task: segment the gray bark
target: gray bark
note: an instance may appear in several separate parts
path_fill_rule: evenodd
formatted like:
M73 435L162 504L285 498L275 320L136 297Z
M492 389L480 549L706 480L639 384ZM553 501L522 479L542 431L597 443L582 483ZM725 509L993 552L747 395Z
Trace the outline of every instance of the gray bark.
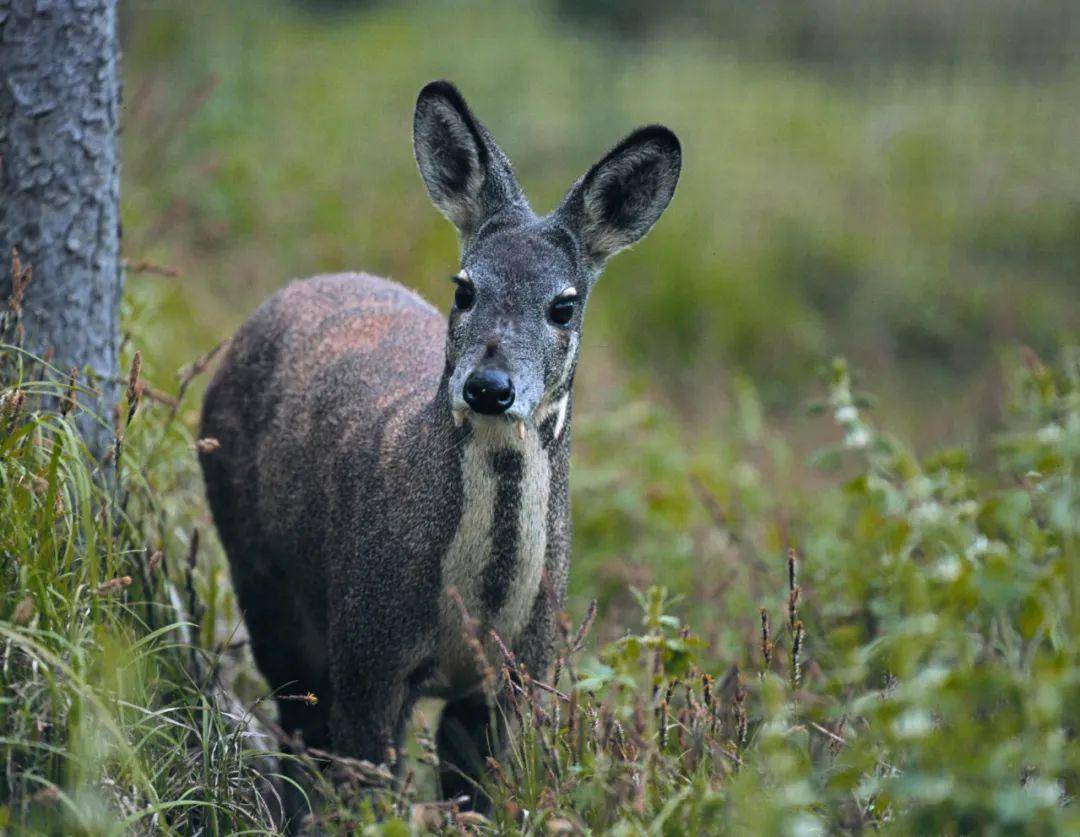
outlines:
M119 307L123 282L119 251L119 169L117 130L120 85L115 0L0 0L0 301L7 301L11 285L8 267L13 246L34 271L22 306L27 348L39 354L51 346L55 351L54 364L62 370L78 366L82 383L95 379L99 397L83 400L112 427L117 394ZM79 424L92 451L99 455L111 444L112 432L83 416Z

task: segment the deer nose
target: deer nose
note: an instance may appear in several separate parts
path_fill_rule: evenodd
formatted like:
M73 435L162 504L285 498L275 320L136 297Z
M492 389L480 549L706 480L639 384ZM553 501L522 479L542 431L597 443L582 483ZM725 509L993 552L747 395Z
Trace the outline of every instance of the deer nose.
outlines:
M488 368L474 371L468 376L463 389L463 396L468 405L476 412L487 415L497 415L503 413L513 404L515 396L513 384L509 375L504 370Z

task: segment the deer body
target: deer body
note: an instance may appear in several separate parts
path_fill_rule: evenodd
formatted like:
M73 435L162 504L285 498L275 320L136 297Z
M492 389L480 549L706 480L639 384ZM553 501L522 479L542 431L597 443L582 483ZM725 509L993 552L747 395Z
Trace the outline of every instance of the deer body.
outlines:
M569 565L570 521L568 487L572 388L584 303L606 257L644 235L671 198L679 168L678 142L666 129L648 128L631 135L577 183L557 210L542 218L532 213L504 156L452 86L440 81L423 89L417 104L413 138L421 173L436 204L459 228L463 247L454 306L449 319L401 285L364 274L325 276L292 283L265 302L240 329L206 394L201 434L219 439L220 449L201 456L208 496L258 663L271 688L319 695L318 707L279 700L282 727L303 733L306 743L377 762L392 760L414 700L431 695L447 700L438 737L445 793L477 795L472 781L495 746L474 643L468 641L462 610L477 621L482 639L494 630L532 674L542 675L550 661L555 614L563 603Z

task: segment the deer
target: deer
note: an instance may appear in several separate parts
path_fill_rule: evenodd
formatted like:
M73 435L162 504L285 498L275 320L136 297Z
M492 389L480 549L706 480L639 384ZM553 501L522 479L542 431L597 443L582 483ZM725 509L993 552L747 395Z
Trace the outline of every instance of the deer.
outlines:
M434 80L422 89L415 104L412 139L418 170L434 205L457 229L460 251L448 316L399 283L364 273L325 275L291 282L265 301L235 333L206 391L199 434L219 441L199 454L209 506L225 552L256 664L272 690L314 693L319 703L278 700L279 726L308 745L378 764L395 764L410 711L421 696L445 701L436 736L443 795L481 806L485 757L499 754L498 730L467 620L485 643L494 633L527 672L541 678L551 665L570 564L571 526L569 483L573 386L586 304L608 259L648 233L672 200L681 169L681 145L672 130L656 124L632 131L574 183L553 212L534 213L506 156L451 82Z

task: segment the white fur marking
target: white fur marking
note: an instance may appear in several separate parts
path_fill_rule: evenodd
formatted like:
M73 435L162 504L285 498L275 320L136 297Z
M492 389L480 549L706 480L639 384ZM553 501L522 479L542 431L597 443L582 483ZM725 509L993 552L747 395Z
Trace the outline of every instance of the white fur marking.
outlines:
M567 351L559 383L561 385L565 384L569 378L576 358L578 345L578 334L575 332L571 332L569 345Z
M553 435L556 440L560 438L564 428L568 410L569 390L561 398L554 402L545 402L537 411L535 417L535 423L538 428L553 412L557 412L557 419ZM568 380L571 373L576 356L578 341L577 332L571 332L570 341L556 388L563 386Z
M559 439L561 435L564 426L567 413L569 394L565 394L560 400L558 406L558 415L553 435L555 439Z
M526 435L520 446L523 458L517 531L516 583L509 585L506 600L494 620L494 628L507 642L514 641L528 622L539 587L546 553L548 504L550 489L550 464L546 453L542 447L539 435L535 430Z
M515 446L523 453L514 583L509 584L506 599L487 627L493 628L511 646L527 623L539 586L546 553L548 504L550 489L550 464L536 431L530 431L520 440L513 423L502 421L472 421L472 434L461 452L462 515L442 564L442 585L444 592L440 599L440 626L436 680L429 687L433 696L452 697L476 687L479 677L473 651L465 641L459 607L444 591L456 587L471 617L485 617L483 601L484 571L492 559L491 531L499 477L491 468L491 452ZM496 650L488 648L489 659L497 662Z

